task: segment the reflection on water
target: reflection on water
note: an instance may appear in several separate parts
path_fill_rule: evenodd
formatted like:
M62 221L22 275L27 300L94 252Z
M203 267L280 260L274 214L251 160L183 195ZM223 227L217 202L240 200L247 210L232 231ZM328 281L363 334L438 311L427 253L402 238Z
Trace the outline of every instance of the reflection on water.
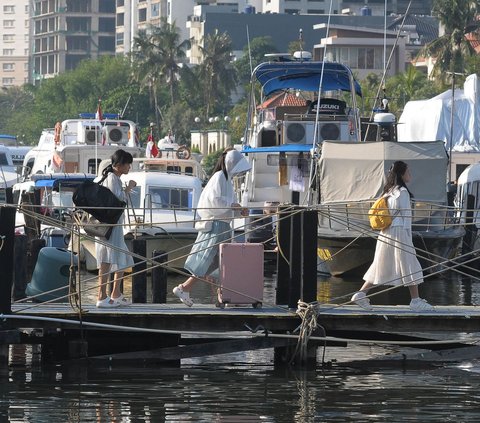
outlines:
M181 369L161 368L114 368L100 369L65 365L52 368L14 369L2 375L0 410L0 420L15 422L161 422L165 421L184 422L188 421L205 422L342 422L355 420L364 422L407 421L437 422L441 419L448 421L477 421L480 417L480 395L478 391L479 375L454 366L427 370L362 370L337 367L332 369L303 372L289 370L277 371L270 366L241 362L236 355L224 355L214 363L184 364Z
M358 345L350 348L327 347L324 360L332 365L323 368L319 365L315 371L274 370L272 351L265 350L183 360L181 368L141 367L89 367L71 363L55 366L42 365L37 350L30 346L11 347L11 364L8 369L0 369L0 422L100 422L334 422L357 421L363 422L408 421L435 422L442 421L480 421L480 361L440 367L418 368L395 368L349 367L348 362L358 357L383 355L388 352L395 352L394 348L368 345ZM475 282L460 278L428 279L421 289L422 295L434 304L478 304L480 292ZM362 284L359 280L332 279L319 280L319 300L323 302L341 302L340 297L349 295ZM374 304L408 304L408 290L400 289L376 296ZM200 284L193 294L197 302L210 302L211 288ZM174 300L170 289L184 278L169 276L169 302ZM274 280L269 278L266 291L268 301L274 297ZM319 350L319 362L324 351Z

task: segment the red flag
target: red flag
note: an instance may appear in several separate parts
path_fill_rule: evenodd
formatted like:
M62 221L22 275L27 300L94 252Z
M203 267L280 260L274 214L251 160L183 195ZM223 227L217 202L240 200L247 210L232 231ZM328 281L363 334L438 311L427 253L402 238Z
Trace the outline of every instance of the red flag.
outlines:
M103 116L101 108L101 99L99 99L98 102L97 111L95 117L98 120L103 120Z

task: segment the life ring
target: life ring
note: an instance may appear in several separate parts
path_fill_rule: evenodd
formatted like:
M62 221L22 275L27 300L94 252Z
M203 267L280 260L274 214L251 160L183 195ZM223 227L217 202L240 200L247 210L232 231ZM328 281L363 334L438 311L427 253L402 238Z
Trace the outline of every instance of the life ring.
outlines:
M191 157L191 153L190 149L186 146L180 146L176 151L176 155L178 159L183 159L187 160Z
M54 135L54 139L55 145L59 145L60 143L61 124L60 122L56 122L54 129L55 129Z

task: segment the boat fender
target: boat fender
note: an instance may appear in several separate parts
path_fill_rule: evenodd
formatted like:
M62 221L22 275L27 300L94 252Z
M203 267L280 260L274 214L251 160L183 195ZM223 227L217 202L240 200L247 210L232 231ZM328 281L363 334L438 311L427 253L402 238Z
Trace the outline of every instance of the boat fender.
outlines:
M191 153L190 149L186 146L181 146L177 149L176 154L177 158L179 159L183 159L187 160L191 157Z
M57 121L54 128L55 132L54 133L54 141L55 145L59 145L60 143L61 124L59 121Z

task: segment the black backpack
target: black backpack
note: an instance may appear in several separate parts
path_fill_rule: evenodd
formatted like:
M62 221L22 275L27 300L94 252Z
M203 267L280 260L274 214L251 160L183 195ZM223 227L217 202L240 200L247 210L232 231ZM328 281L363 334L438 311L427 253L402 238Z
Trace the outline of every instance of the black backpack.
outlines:
M106 224L116 224L123 213L126 203L120 200L106 187L91 181L86 181L78 186L73 195L73 202L77 208L81 209L93 216L100 222Z

